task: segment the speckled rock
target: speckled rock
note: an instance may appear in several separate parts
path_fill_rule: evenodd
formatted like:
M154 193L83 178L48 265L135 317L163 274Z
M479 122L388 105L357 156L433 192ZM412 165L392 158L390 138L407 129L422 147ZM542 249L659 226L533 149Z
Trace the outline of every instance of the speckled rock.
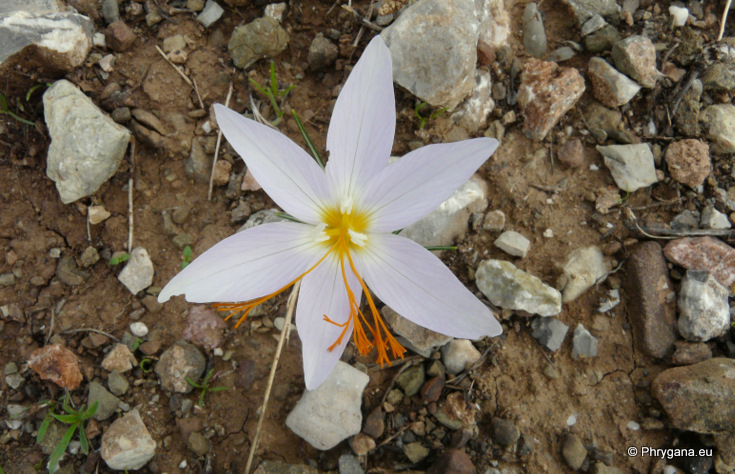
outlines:
M641 86L620 72L603 59L598 57L590 58L588 65L588 75L593 87L593 94L600 102L609 107L618 107L628 103L640 90Z
M53 344L34 350L28 361L28 366L33 370L44 380L50 380L61 387L73 390L80 386L82 379L82 375L78 365L78 358L72 351L63 346L57 344Z
M338 47L328 39L324 37L322 33L318 33L312 42L309 48L307 59L310 70L317 71L325 70L333 65L339 53Z
M644 143L629 145L596 146L597 150L604 156L605 165L609 168L613 178L619 188L625 191L632 192L644 187L650 186L658 181L655 168L654 157L649 145Z
M456 374L461 372L480 359L481 354L474 346L471 341L464 339L454 339L442 347L442 359L447 371L452 374Z
M270 17L261 17L247 24L234 29L228 45L228 49L236 66L244 69L259 59L269 57L273 57L281 53L287 46L289 38L287 33L276 20Z
M146 250L141 247L137 247L130 252L130 257L125 266L118 276L118 278L128 289L134 295L147 288L153 283L154 268L152 262Z
M695 343L684 341L676 341L675 346L675 351L670 359L673 365L689 365L704 361L712 358L712 352L707 344L701 342Z
M105 431L102 437L100 453L109 468L117 470L137 470L144 466L155 455L156 444L146 427L136 408L122 417L114 421Z
M678 328L680 333L685 339L695 342L706 341L722 335L727 332L730 327L730 314L728 300L728 290L723 286L708 272L704 270L688 270L681 284L678 302L679 313Z
M566 303L576 299L595 284L604 281L610 269L609 265L605 260L603 253L597 246L591 246L573 250L574 251L570 252L563 266L562 291L563 297L562 301Z
M191 308L187 320L187 325L184 329L183 334L183 338L188 341L213 349L222 345L223 339L223 333L227 325L221 317L212 309L206 305L199 305Z
M665 159L672 178L676 181L691 187L695 188L702 184L711 171L711 162L709 152L709 146L701 141L693 139L686 139L669 144L665 153Z
M518 100L524 119L524 133L533 140L541 141L568 110L574 106L585 90L584 80L577 69L559 67L556 63L541 61L531 57L524 65L518 95Z
M596 14L605 17L613 17L617 18L620 10L620 8L615 0L563 0L573 11L580 25L584 24L589 19Z
M708 237L701 237L677 239L668 243L664 249L664 254L668 260L689 269L701 269L710 271L721 284L729 289L735 282L735 249L717 239Z
M186 379L188 377L197 382L204 372L206 364L206 360L196 347L188 343L182 341L178 341L171 347L164 352L155 367L155 371L159 378L162 388L169 391L183 393L188 393L193 390L193 386L188 383Z
M115 345L109 353L105 357L101 364L104 369L108 371L116 371L120 373L126 372L132 369L134 365L137 365L137 360L130 350L127 345L120 343Z
M703 110L700 115L700 120L708 138L711 140L712 150L716 153L735 153L735 107L731 104L719 104L712 105Z
M616 67L621 73L625 74L636 81L642 86L646 88L654 88L659 73L656 69L656 51L654 46L650 39L645 36L634 35L626 38L616 43L612 49L612 56Z
M480 263L476 272L476 282L479 289L494 305L504 308L523 311L544 316L554 316L561 311L562 298L559 291L545 284L539 279L515 267L512 263L498 260L485 260Z

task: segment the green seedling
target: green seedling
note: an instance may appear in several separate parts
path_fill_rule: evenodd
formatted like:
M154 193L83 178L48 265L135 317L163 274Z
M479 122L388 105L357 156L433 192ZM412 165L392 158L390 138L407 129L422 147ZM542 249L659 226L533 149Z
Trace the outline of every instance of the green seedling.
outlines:
M277 118L271 123L275 126L279 124L285 112L278 106L278 99L284 98L296 85L291 85L284 89L283 90L279 89L276 76L275 65L273 61L270 62L270 83L267 88L262 86L252 78L248 78L251 85L256 89L264 96L268 98L276 114Z
M141 370L145 373L150 373L152 369L152 359L149 358L145 358L140 361L139 366Z
M182 254L181 268L182 270L188 266L191 263L192 259L192 252L191 247L188 245L184 247Z
M144 340L140 338L136 338L136 340L133 344L131 348L133 352L138 349L140 345L144 342Z
M28 125L35 126L34 122L24 119L11 110L8 105L7 101L4 95L0 93L0 114L5 114L10 116L16 120L20 122ZM24 109L20 103L19 108L22 113Z
M195 382L188 377L186 377L187 382L192 386L201 390L199 398L198 406L202 407L204 404L204 399L207 392L215 392L224 391L229 389L229 387L210 387L209 384L211 378L214 373L214 369L211 369L205 376L201 383L201 384Z
M325 164L322 158L309 136L300 118L294 109L292 109L292 114L296 122L300 132L305 141L310 152L315 160L320 166L323 170L325 168Z
M419 121L419 127L422 131L427 124L429 120L433 120L439 117L448 110L448 107L443 107L436 110L427 116L423 116L420 111L425 108L428 104L425 102L419 102L414 110L415 115Z
M67 391L63 399L62 408L66 414L58 414L54 412L56 403L52 402L48 402L49 410L38 431L37 438L37 443L41 443L51 423L54 419L69 426L63 437L50 456L48 463L49 472L52 474L58 469L58 464L77 430L79 431L79 437L81 450L86 456L89 452L89 442L87 438L84 425L87 420L93 417L97 410L99 402L95 402L87 408L83 406L78 410L74 410L69 404L69 396Z
M117 266L117 265L126 261L130 258L130 255L126 253L122 253L124 254L117 255L110 258L109 263L110 266Z

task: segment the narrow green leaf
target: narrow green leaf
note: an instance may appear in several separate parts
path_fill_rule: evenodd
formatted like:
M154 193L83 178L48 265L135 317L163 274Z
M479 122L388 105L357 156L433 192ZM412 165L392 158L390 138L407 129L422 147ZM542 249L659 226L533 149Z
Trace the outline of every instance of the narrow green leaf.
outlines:
M62 415L52 414L53 417L59 421L66 424L76 423L79 419L79 415L78 414L74 414Z
M183 256L189 258L192 256L192 250L190 246L188 244L183 250Z
M278 91L278 87L277 84L275 66L274 61L270 61L270 70L271 90L273 95L277 95Z
M92 417L96 412L99 404L98 401L94 401L96 402L92 403L81 416L81 420L86 420Z
M300 132L306 143L309 150L313 157L323 170L325 166L324 162L313 143L309 136L298 115L294 109L292 109L292 113L294 117Z
M58 468L58 464L60 460L67 448L73 436L77 426L76 424L70 427L66 432L60 442L49 457L48 467L50 474L53 474Z
M457 246L426 246L425 248L430 251L434 251L451 250L457 250Z
M280 212L273 213L277 216L287 220L299 223L306 223L286 213Z
M267 96L268 96L267 92L264 89L259 83L252 78L248 77L249 81L251 85L257 89L262 95Z
M89 453L89 444L85 429L83 424L82 423L79 427L79 429L80 445L82 453L86 455Z
M213 387L208 389L209 392L218 392L225 391L229 390L229 387L225 387L223 386L221 387Z
M50 424L53 418L51 417L51 413L48 413L42 422L42 423L38 430L37 437L37 443L39 444L41 443Z

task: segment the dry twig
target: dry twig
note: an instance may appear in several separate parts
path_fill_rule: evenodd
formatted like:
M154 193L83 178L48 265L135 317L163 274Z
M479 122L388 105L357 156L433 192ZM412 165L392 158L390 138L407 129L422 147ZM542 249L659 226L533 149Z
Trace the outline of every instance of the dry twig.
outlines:
M211 201L213 187L213 183L215 168L217 162L220 146L221 145L222 131L219 127L215 149L209 183L207 198L208 201ZM232 82L230 82L228 91L225 103L225 107L229 107L229 102L231 97L233 88L232 86Z
M721 21L719 32L717 40L718 42L723 39L722 38L724 33L726 21L731 4L731 0L727 0L724 9L722 16Z
M155 46L157 50L163 57L179 74L194 90L201 108L204 109L204 105L200 95L195 81L186 76L180 68L174 64L162 50L161 50L157 44L156 46Z

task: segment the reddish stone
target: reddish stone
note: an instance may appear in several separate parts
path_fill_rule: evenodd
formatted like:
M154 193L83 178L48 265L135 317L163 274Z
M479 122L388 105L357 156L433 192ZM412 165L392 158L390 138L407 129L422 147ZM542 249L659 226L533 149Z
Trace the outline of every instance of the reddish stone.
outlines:
M192 307L187 318L187 326L182 333L185 340L207 347L211 349L221 346L223 341L223 332L226 327L226 323L223 320L216 312L205 305Z
M584 80L577 69L560 67L556 63L543 61L532 58L524 65L518 95L518 102L525 118L524 123L524 132L528 137L538 141L543 140L551 129L556 125L563 115L575 105L585 90Z
M708 237L685 238L674 240L667 244L664 249L664 254L668 260L689 269L698 269L710 271L720 283L732 291L732 286L735 281L735 249L717 239Z
M577 168L585 164L584 149L582 142L576 138L566 141L559 149L557 155L558 158L562 163L571 168Z
M77 388L82 381L83 377L78 365L78 358L74 353L65 347L57 344L54 344L35 350L28 361L28 366L32 369L44 380L49 380L62 387L72 390Z
M488 44L482 40L478 40L477 49L478 64L481 66L489 66L495 62L496 58L496 53L494 49Z
M436 461L426 472L428 474L442 474L446 473L463 474L474 474L477 472L469 456L463 451L456 449L450 449L445 451L438 457Z
M132 29L121 19L110 24L105 32L106 46L114 51L121 52L125 51L131 48L137 38Z
M674 180L681 183L694 188L702 184L710 173L711 169L711 163L708 145L698 140L692 139L687 139L671 143L667 148L665 154L665 158L669 172Z
M442 375L431 378L423 385L420 390L420 394L423 400L427 402L435 402L439 400L441 394L445 384L445 379Z

